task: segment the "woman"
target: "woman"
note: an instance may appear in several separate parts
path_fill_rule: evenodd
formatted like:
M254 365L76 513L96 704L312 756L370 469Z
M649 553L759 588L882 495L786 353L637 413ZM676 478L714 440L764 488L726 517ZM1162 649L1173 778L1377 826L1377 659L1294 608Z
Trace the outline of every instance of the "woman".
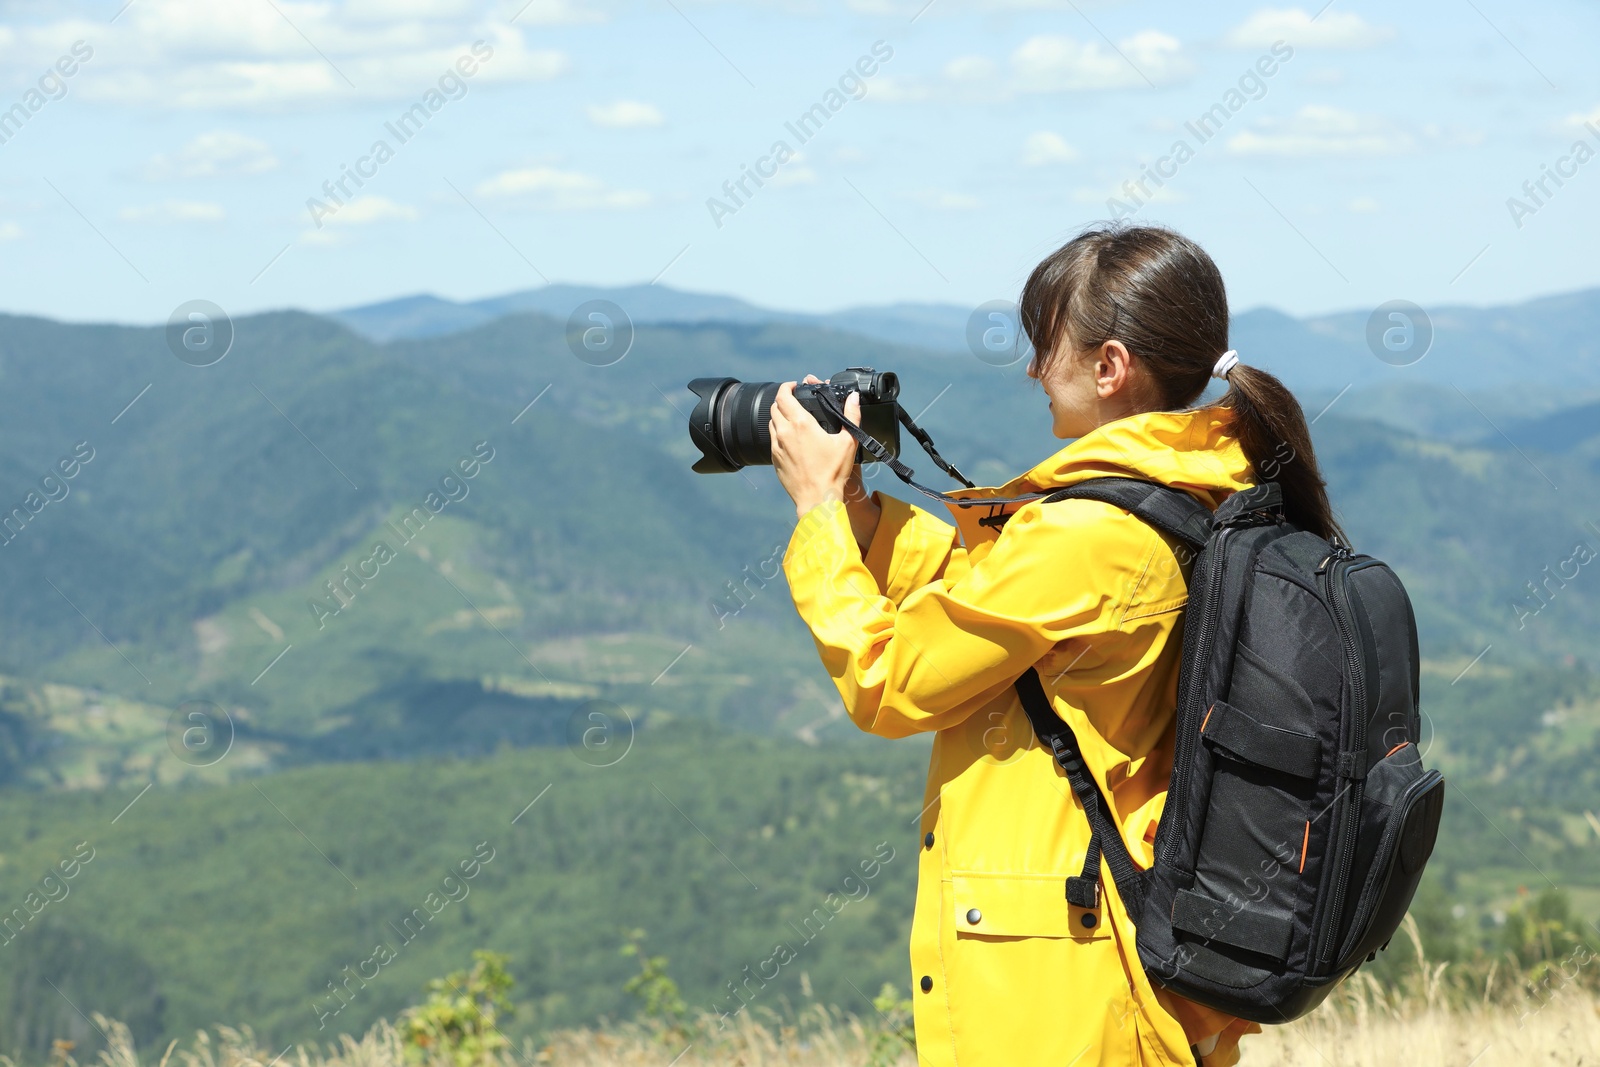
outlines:
M1260 1028L1152 987L1139 964L1132 923L1104 872L1101 914L1088 916L1064 900L1064 880L1081 871L1089 839L1088 821L1048 750L1036 744L1012 682L1036 666L1056 711L1072 727L1136 863L1148 868L1169 779L1187 566L1170 541L1120 508L1083 499L1014 507L1002 528L977 523L991 509L950 507L955 528L919 508L862 488L853 438L826 433L783 385L771 413L775 470L801 518L783 561L792 595L854 722L865 731L888 738L935 733L920 831L919 880L910 948L918 1055L924 1065L1235 1064L1239 1037ZM1260 478L1280 482L1289 519L1325 535L1336 530L1299 404L1276 378L1227 354L1228 310L1221 273L1198 245L1163 228L1114 227L1086 231L1039 263L1024 288L1019 315L1036 352L1027 369L1049 396L1053 434L1073 442L1008 485L952 493L971 498L1015 496L1108 475L1138 477L1185 489L1210 508ZM1230 386L1218 404L1192 409L1214 373Z

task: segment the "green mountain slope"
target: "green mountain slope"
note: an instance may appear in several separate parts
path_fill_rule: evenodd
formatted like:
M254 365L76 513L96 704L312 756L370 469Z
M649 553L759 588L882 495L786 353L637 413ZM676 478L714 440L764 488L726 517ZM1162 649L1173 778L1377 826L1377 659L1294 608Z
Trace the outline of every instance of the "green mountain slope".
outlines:
M732 1010L730 987L763 968L769 980L744 987L754 1005L779 1010L808 982L818 999L861 1010L883 980L903 984L927 750L923 741L807 745L682 725L613 735L617 748L529 747L481 759L322 765L210 786L0 795L0 937L0 1052L43 1053L49 1036L71 1035L93 1049L96 1039L61 997L32 995L48 977L80 1008L125 1018L149 1045L215 1022L248 1023L275 1046L360 1030L409 1003L426 979L455 967L477 946L507 952L534 1014L517 1022L521 1031L633 1013L622 987L635 965L615 952L625 929L643 926L695 1009ZM1587 918L1600 914L1600 854L1594 808L1600 721L1600 682L1590 673L1484 667L1455 685L1449 672L1429 671L1424 680L1428 758L1450 777L1445 823L1424 893L1425 926L1465 941L1494 936L1493 916L1517 901L1520 887L1562 886ZM761 968L782 942L795 954L790 964ZM91 852L68 879L43 875Z
M797 957L768 988L750 987L760 1003L775 1009L797 997L803 971L819 998L839 1005L859 1000L850 983L875 993L884 980L902 981L927 746L913 743L821 747L678 731L643 737L613 766L590 766L565 749L524 750L481 761L311 768L219 788L36 795L14 793L0 801L7 828L0 901L24 909L1 939L0 997L14 1006L0 1017L0 1051L41 1050L31 1036L86 1030L62 998L25 1003L22 981L49 978L83 1009L125 1017L149 1041L227 1019L248 1023L278 1043L354 1032L409 1003L425 979L448 970L473 946L509 952L540 1027L632 1012L621 986L634 965L615 952L626 928L645 927L699 1008L737 1007L727 988L788 941ZM89 855L35 915L24 904L47 869ZM124 965L104 973L74 946L93 944ZM382 945L394 959L369 964Z
M692 716L759 731L815 733L839 714L785 597L778 568L791 514L768 468L709 478L691 475L684 381L706 373L768 380L867 362L901 372L905 403L977 481L999 483L1062 446L1048 435L1042 394L1021 372L808 327L756 323L641 326L625 359L606 367L579 361L556 320L518 314L451 336L377 346L321 319L285 312L240 320L233 351L216 366L195 369L172 358L159 330L71 326L30 319L0 319L1 501L62 490L0 547L0 668L24 684L65 683L156 708L202 699L226 708L244 742L275 766L439 751L478 752L555 737L578 699L606 699L644 720ZM1596 600L1580 591L1529 598L1588 532L1600 478L1581 452L1529 460L1514 450L1428 440L1334 411L1316 425L1323 468L1357 546L1394 562L1417 602L1428 657L1463 664L1492 643L1495 662L1591 655ZM88 775L72 761L38 769L46 780L109 781L142 773L132 739L126 754ZM81 742L27 719L34 748L76 752ZM43 479L80 445L88 458L70 479ZM910 492L873 466L872 485L903 496ZM516 708L515 726L495 726L493 708ZM912 450L906 457L925 475L933 465Z
M174 360L160 331L0 318L0 495L25 509L0 554L0 919L13 915L0 982L0 1050L43 1052L52 1036L93 1037L65 1000L125 1017L146 1040L221 1021L248 1022L277 1042L328 1036L317 1024L351 981L333 1027L343 1032L395 1010L476 946L508 951L544 1026L627 1011L619 931L643 925L697 1004L711 1007L886 840L896 857L761 996L775 1005L809 981L821 999L847 1004L902 974L925 746L863 740L848 723L787 598L778 566L793 517L769 470L698 478L684 427L691 376L781 379L865 362L902 373L906 405L978 482L999 483L1055 451L1042 397L1021 369L889 345L806 324L643 325L625 359L604 368L576 359L557 319L514 314L450 336L377 345L322 319L288 312L239 320L234 351L212 368ZM1592 567L1570 568L1579 540L1600 549L1600 479L1587 443L1531 451L1411 433L1334 407L1314 428L1330 491L1358 547L1392 561L1410 588L1422 627L1432 751L1454 782L1445 845L1429 883L1485 916L1536 877L1572 886L1584 915L1600 911L1592 822L1600 715L1592 636L1600 623ZM395 928L483 841L496 855L414 938ZM40 879L82 846L94 850L58 901ZM405 939L375 978L351 979L389 936ZM1553 413L1551 441L1583 419ZM906 495L875 467L873 485Z

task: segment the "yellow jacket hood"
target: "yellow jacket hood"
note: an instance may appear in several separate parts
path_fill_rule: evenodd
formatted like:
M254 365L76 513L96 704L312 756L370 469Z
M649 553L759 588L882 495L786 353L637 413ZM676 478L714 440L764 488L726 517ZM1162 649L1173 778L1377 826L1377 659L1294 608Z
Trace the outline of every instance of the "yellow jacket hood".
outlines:
M1062 488L1096 477L1138 477L1188 491L1214 510L1229 494L1250 487L1255 481L1254 473L1230 427L1230 414L1225 408L1212 406L1186 411L1143 412L1110 422L1065 446L1024 473L1001 486L954 490L947 495L962 499L1007 497ZM949 506L965 539L972 540L980 509Z

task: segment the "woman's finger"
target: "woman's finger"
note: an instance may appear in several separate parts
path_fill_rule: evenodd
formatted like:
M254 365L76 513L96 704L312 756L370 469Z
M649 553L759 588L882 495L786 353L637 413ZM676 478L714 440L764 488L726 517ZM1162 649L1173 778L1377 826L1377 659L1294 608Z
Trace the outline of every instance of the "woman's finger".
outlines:
M794 417L792 407L799 405L793 396L793 389L796 383L791 381L780 384L770 409L770 415L775 420L782 419L786 422Z

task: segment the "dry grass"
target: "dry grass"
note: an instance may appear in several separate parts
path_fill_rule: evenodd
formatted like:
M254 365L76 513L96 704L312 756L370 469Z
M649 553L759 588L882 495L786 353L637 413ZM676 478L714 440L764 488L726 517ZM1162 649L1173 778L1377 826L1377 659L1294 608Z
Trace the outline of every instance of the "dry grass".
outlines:
M1415 923L1408 917L1404 929L1415 951L1416 965L1399 988L1386 989L1368 974L1358 974L1309 1017L1244 1039L1240 1067L1302 1067L1543 1067L1556 1064L1600 1066L1600 998L1594 990L1595 956L1575 953L1546 969L1542 981L1509 980L1496 963L1487 970L1450 974L1448 965L1426 960ZM527 1043L473 1067L885 1067L914 1067L915 1061L875 1017L866 1019L813 1005L791 1020L745 1016L720 1031L714 1016L704 1016L683 1035L632 1024L557 1032L542 1044ZM248 1028L200 1032L188 1047L177 1050L175 1041L152 1067L417 1067L394 1026L382 1021L358 1039L347 1035L330 1045L297 1047L280 1058L260 1045ZM97 1015L94 1019L111 1042L95 1067L143 1067L126 1026ZM59 1049L50 1067L78 1067L67 1049ZM443 1061L426 1067L463 1067ZM3 1056L0 1067L14 1067Z
M1414 917L1407 915L1401 927L1415 954L1415 963L1400 988L1386 989L1369 974L1358 973L1311 1015L1290 1025L1270 1028L1241 1042L1241 1067L1318 1064L1341 1067L1538 1067L1551 1064L1600 1064L1600 999L1594 992L1593 956L1584 949L1552 961L1536 982L1525 976L1509 978L1511 967L1502 970L1498 962L1450 975L1448 964L1428 961Z
M1571 991L1542 1002L1529 1001L1520 1012L1502 1004L1473 1012L1385 996L1375 983L1358 977L1332 1002L1304 1020L1246 1038L1240 1067L1279 1065L1346 1067L1533 1067L1588 1064L1600 1066L1600 1000L1588 992ZM528 1045L488 1067L666 1067L861 1067L868 1063L873 1030L859 1019L818 1011L803 1028L747 1020L713 1040L670 1042L638 1027L565 1031L543 1046ZM99 1067L266 1067L275 1054L259 1045L247 1029L220 1028L213 1034L200 1033L190 1047L141 1061L123 1025L98 1019L113 1043ZM400 1067L408 1062L398 1031L381 1022L358 1040L347 1035L329 1047L298 1047L277 1062L278 1067ZM893 1067L913 1067L915 1059L907 1052Z
M877 1031L858 1018L820 1007L806 1010L796 1026L745 1017L717 1033L715 1016L704 1017L701 1035L675 1038L634 1024L623 1024L603 1030L587 1029L560 1031L543 1044L526 1043L515 1051L507 1051L482 1067L657 1067L817 1067L862 1067L869 1062ZM163 1057L140 1059L126 1025L96 1014L94 1019L111 1041L97 1067L416 1067L397 1028L383 1020L358 1039L345 1034L328 1047L297 1046L279 1060L246 1028L218 1027L214 1034L201 1031L190 1048L169 1047ZM886 1067L915 1067L915 1056L908 1052L899 1058L880 1062ZM78 1067L69 1055L55 1059L51 1067ZM429 1067L454 1067L444 1060Z
M1275 1067L1279 1065L1351 1067L1540 1067L1547 1065L1600 1064L1600 1001L1588 992L1565 993L1543 1003L1531 1001L1520 1011L1500 1005L1477 1011L1387 1003L1358 976L1345 1003L1325 1007L1293 1025L1269 1028L1242 1041L1240 1067Z

